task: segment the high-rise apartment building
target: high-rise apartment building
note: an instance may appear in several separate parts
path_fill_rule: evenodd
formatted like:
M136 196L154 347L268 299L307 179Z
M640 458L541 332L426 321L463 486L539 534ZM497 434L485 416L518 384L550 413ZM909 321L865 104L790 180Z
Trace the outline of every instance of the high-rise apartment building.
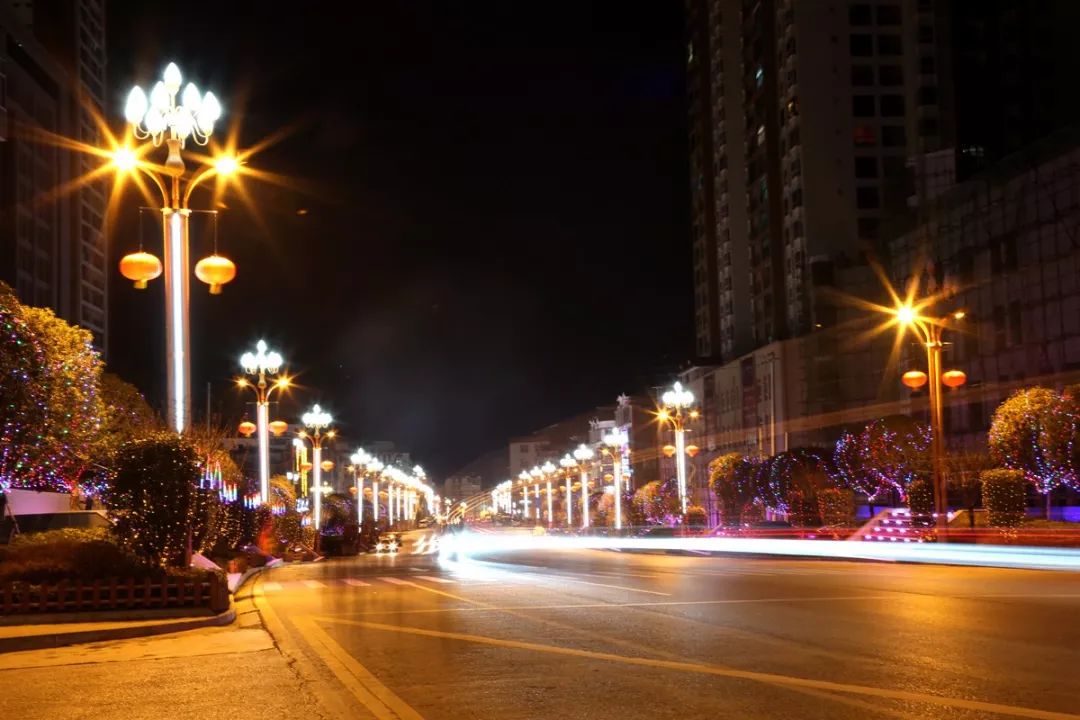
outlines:
M942 148L934 59L934 7L920 0L687 0L692 212L693 218L698 355L724 362L770 342L834 327L838 321L833 290L845 280L868 278L867 263L883 249L883 231L907 216L909 191L908 156Z
M0 232L5 238L0 254L0 278L12 285L23 302L53 308L61 317L92 331L99 349L107 350L108 310L107 292L108 262L104 228L108 192L103 182L78 183L100 165L99 158L60 149L36 136L37 130L96 146L101 143L99 124L105 100L105 0L37 0L37 2L0 2L0 117Z

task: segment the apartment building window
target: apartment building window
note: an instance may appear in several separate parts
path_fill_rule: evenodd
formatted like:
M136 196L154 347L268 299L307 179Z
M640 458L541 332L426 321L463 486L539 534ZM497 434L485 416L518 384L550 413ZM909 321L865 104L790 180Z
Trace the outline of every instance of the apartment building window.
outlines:
M905 128L902 126L884 126L881 128L882 136L882 145L886 147L904 147L906 143L905 134Z
M851 69L852 86L870 86L874 84L874 76L873 67L869 65L853 65Z
M921 24L918 29L918 38L920 43L932 43L934 35L932 25Z
M923 86L919 88L918 95L918 103L920 106L935 105L938 99L937 90L937 86Z
M920 72L923 74L931 74L935 73L935 58L932 56L924 56L919 59L920 67Z
M878 54L885 56L897 56L902 55L902 45L900 35L891 34L877 35Z
M877 7L877 25L901 25L901 9L899 5L881 5Z
M1005 309L1000 306L995 306L993 314L994 343L995 351L1000 351L1006 348L1006 326Z
M898 86L903 84L903 73L901 65L881 65L878 71L880 84L884 86Z
M865 240L877 240L879 232L879 222L878 218L873 218L865 217L857 219L857 230L859 238Z
M860 147L868 147L876 145L876 135L875 128L870 125L856 125L853 130L853 141L855 146Z
M1022 326L1022 315L1021 306L1019 301L1012 301L1009 307L1009 319L1008 324L1009 328L1009 345L1015 345L1021 344L1023 339Z
M863 210L877 209L880 204L879 192L877 187L858 187L856 190L856 205L858 209Z
M871 6L867 4L855 4L849 7L849 21L852 26L864 26L871 25L872 19Z
M849 42L850 55L857 57L868 57L873 55L873 36L869 34L851 34Z
M873 95L855 95L852 99L852 112L854 117L875 117L875 99Z
M871 157L855 157L855 177L862 179L869 179L878 177L878 165L877 158Z
M902 95L883 95L880 100L881 114L884 117L902 117L904 114L904 99Z

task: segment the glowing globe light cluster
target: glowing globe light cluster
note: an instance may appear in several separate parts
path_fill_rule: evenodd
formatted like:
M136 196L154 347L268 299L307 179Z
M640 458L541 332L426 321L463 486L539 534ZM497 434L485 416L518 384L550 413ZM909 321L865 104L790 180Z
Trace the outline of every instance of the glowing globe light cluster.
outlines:
M213 92L202 94L194 84L189 82L181 94L182 74L175 63L169 63L161 79L153 86L148 96L140 87L136 86L129 92L125 108L125 117L134 129L136 137L141 139L150 138L156 146L165 139L178 140L182 148L188 138L192 138L198 145L205 145L213 133L214 125L221 116L223 109ZM176 101L179 93L181 102Z
M251 374L263 373L276 374L283 363L282 357L279 353L269 350L265 341L259 340L256 345L256 353L246 352L240 356L240 364L245 372Z
M321 409L320 405L317 404L313 406L312 410L303 414L302 421L305 426L313 430L318 431L328 427L333 421L331 415Z
M661 399L664 406L677 409L689 408L693 403L695 399L693 394L690 390L686 389L677 381L671 389L667 391L663 394Z

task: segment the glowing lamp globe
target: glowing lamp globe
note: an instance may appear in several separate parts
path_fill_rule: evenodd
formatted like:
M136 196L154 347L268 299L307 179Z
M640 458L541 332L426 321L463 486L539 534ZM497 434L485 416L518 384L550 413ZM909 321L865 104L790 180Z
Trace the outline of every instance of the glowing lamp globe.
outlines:
M685 448L685 452L692 458L696 456L700 452L700 448L695 445L689 445Z
M321 469L325 472L329 472L333 469L334 465L333 461L329 460L323 460L320 465Z
M313 464L310 462L304 462L299 466L303 472L310 472L313 468Z
M240 423L238 428L240 433L246 437L250 437L255 432L257 428L254 422L248 421L244 421Z
M201 259L195 266L195 273L199 280L209 285L209 292L213 295L221 294L222 286L233 280L236 275L236 266L230 259L214 254Z
M673 457L676 451L675 445L670 445L665 445L662 449L663 454L667 457Z
M928 382L927 374L918 370L906 371L902 376L902 380L903 384L912 389L916 389L920 388Z
M966 380L966 373L960 370L949 370L942 374L942 383L951 388L956 388L965 384Z
M288 430L288 425L285 421L277 420L269 423L269 430L276 436L280 436Z
M127 254L122 258L119 265L121 274L127 279L132 280L136 289L145 289L149 280L153 280L162 274L162 264L156 256L143 251Z
M350 486L348 490L349 494L355 496L357 493L357 488L354 486Z

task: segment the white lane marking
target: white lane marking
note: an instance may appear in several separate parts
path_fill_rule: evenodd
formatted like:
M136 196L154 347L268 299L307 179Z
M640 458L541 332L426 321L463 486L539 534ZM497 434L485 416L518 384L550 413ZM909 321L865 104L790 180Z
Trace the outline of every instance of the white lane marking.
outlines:
M419 575L417 579L422 579L437 583L444 584L454 584L458 581L433 576L423 575Z
M275 582L263 582L262 587L264 591L280 591L283 587L281 583Z
M546 579L552 579L556 581L571 582L595 586L656 595L669 597L673 594L662 592L649 590L633 587L592 582L570 578L563 576L533 576L536 577L543 577Z
M325 584L319 581L313 580L303 580L302 582L306 587L315 589L316 588L325 588L326 586Z
M361 587L370 587L371 584L357 579L351 578L346 578L342 581L347 585Z
M400 585L413 585L413 583L393 577L385 576L380 576L378 579L391 584Z

